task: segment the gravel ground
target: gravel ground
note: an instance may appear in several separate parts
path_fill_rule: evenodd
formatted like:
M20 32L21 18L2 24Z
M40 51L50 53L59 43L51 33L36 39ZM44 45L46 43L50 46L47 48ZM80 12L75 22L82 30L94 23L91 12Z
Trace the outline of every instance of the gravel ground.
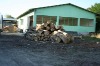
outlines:
M26 39L20 34L4 34L0 36L0 66L100 66L100 44L96 44L95 42L86 42L82 40L83 41L79 40L80 39L74 41L73 43L69 44L56 43L48 42L38 41L40 42L31 41Z

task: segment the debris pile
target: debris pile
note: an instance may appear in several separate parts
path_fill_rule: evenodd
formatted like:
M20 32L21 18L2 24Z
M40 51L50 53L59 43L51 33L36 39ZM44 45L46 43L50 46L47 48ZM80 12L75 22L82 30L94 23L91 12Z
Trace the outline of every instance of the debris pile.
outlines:
M13 24L8 26L3 27L3 31L5 32L9 32L12 33L17 32L17 28L18 30L17 25Z
M59 43L63 42L61 43L69 43L73 41L73 36L65 32L64 31L63 27L59 25L60 26L55 26L54 22L53 24L52 21L47 21L46 23L38 24L37 23L36 29L36 33L33 32L33 35L31 32L30 36L28 35L29 38L31 35L31 39L35 41L51 41Z

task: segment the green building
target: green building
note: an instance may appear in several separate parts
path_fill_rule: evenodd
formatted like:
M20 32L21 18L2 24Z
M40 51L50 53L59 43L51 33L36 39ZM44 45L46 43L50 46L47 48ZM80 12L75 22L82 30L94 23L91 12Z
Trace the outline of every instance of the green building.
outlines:
M75 31L83 33L95 32L96 22L96 14L85 9L78 6L74 5L70 3L66 4L63 4L51 6L44 7L34 8L30 9L19 16L17 17L18 21L18 27L24 31L31 26L36 26L36 24L40 24L49 20L52 20L53 23L55 23L55 25L62 25L66 31Z

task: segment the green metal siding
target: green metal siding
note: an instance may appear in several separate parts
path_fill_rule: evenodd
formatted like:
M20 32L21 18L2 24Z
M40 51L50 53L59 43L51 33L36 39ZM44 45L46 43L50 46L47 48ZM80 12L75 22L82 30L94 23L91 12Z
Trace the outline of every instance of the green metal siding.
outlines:
M83 18L94 18L95 17L94 14L86 11L78 8L71 5L62 5L64 6L59 6L46 8L37 9L36 11L36 15L44 15L57 16L70 17L74 17L81 18L85 17Z
M34 10L33 22L33 26L36 27L36 10Z
M59 19L60 15L62 17L73 17L78 18L78 26L64 26L66 25L63 26L65 30L70 31L84 32L94 32L95 30L95 22L96 24L95 14L92 13L84 10L71 5L64 5L62 6L58 6L45 8L35 9L34 13L35 11L34 18L34 27L36 24L36 15L42 15L53 16L57 16L57 20L56 25L59 25ZM83 18L94 19L94 23L93 27L84 27L80 26L80 18Z
M84 32L94 32L95 28L94 30L94 27L84 27L72 26L63 26L66 31L71 31Z

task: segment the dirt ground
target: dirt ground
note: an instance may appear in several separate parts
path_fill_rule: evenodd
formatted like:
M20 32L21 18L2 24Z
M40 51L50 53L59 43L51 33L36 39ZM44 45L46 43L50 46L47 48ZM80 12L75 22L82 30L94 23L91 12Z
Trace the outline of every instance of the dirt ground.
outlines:
M45 42L41 41L37 42L28 40L26 39L22 36L18 34L4 34L6 35L1 35L0 38L0 66L100 66L100 42L89 41L89 42L84 40L76 39L73 43L69 44L56 43L52 42Z

